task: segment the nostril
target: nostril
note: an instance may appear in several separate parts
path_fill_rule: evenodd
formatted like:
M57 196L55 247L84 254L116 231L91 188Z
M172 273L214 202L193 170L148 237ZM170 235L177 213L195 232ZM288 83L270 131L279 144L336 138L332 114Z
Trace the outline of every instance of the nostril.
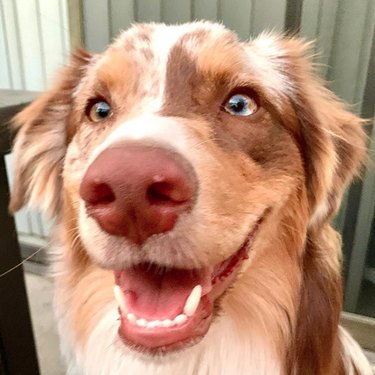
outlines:
M179 203L179 201L174 199L173 196L173 189L174 189L173 185L167 182L156 182L149 186L146 193L147 197L147 199L151 204L158 205L174 203Z
M154 178L154 182L147 187L146 194L146 198L151 205L173 205L177 206L187 202L191 200L193 193L193 188L189 182L183 177L179 176L175 176L172 178L163 178L158 175L158 178Z
M103 204L107 204L112 202L116 199L115 195L113 191L108 184L104 183L97 183L92 186L90 197L86 202L92 205Z

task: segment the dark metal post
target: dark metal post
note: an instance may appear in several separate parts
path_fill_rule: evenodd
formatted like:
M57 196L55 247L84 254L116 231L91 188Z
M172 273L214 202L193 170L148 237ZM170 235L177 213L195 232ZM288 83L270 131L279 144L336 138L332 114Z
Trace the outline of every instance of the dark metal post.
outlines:
M38 375L39 371L27 298L22 267L18 267L0 278L0 373L6 375ZM0 110L0 275L21 262L19 247L14 220L8 213L9 189L6 173L4 155L9 149L9 135L6 131L6 122L21 106L2 106Z
M301 25L302 13L303 4L303 0L287 0L286 7L285 20L284 25L284 29L287 34L298 34L300 30Z

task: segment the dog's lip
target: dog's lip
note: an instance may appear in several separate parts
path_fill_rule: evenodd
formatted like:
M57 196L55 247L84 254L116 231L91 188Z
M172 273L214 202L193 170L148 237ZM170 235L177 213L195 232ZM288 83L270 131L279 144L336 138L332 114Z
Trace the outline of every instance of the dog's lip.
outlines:
M121 312L121 324L119 328L119 335L123 342L132 348L139 351L153 353L153 354L174 351L190 345L203 337L208 330L212 319L213 304L207 294L201 298L200 303L195 314L184 325L167 328L162 328L146 329L130 323L126 319Z
M126 312L119 308L121 323L119 329L119 336L126 344L135 349L156 353L174 351L193 344L205 336L208 330L212 320L214 303L226 290L233 282L243 261L248 257L247 255L260 224L263 219L261 218L255 224L244 242L238 251L230 257L213 268L211 268L211 287L205 288L195 313L191 316L182 324L170 327L156 327L152 328L139 326L128 320ZM116 271L116 282L118 285L119 275Z

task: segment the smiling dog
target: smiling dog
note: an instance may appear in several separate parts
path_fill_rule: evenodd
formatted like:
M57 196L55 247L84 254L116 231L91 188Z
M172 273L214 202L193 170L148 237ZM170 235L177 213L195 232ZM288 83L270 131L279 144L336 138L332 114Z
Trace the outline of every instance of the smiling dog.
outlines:
M55 312L69 374L288 375L372 374L370 368L358 345L339 325L342 297L340 238L329 223L337 211L345 188L366 161L365 133L362 129L362 120L349 112L315 75L308 55L310 46L299 39L266 34L246 43L239 42L236 35L217 24L197 22L183 25L141 24L124 31L103 54L76 53L61 73L55 86L20 113L14 122L20 127L15 143L15 181L10 207L14 212L27 202L43 208L56 217L54 270L55 274Z

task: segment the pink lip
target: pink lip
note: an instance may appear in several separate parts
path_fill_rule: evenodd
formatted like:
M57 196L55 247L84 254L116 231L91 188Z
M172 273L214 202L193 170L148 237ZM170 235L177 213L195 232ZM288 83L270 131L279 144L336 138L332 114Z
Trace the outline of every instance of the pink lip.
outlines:
M187 345L195 340L204 336L208 330L212 319L213 303L207 295L202 298L195 314L183 325L168 328L157 328L149 329L143 328L131 323L121 315L121 324L119 330L120 337L128 344L136 349L152 351L167 351L176 350Z

